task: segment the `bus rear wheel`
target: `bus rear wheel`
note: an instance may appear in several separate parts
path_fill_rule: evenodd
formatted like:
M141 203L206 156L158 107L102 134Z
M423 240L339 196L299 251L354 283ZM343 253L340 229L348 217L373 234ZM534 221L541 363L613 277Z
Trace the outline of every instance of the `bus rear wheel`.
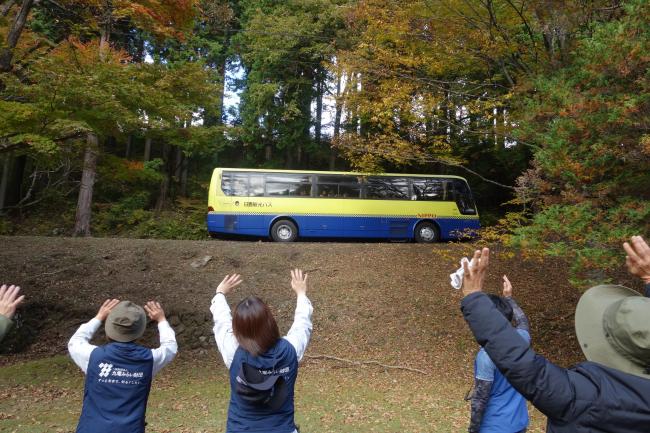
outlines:
M439 235L437 227L431 222L424 221L418 224L415 229L415 241L419 243L433 243L439 241Z
M271 238L276 242L292 242L296 240L298 236L298 230L295 224L291 221L284 219L278 221L274 223L271 229Z

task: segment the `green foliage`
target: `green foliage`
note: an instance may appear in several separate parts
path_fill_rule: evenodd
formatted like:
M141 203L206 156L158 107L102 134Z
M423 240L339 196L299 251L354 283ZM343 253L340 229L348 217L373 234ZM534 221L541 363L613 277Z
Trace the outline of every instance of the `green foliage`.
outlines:
M645 141L645 129L639 126L650 123L650 57L650 4L644 1L629 1L621 19L596 24L581 39L572 55L570 64L559 70L542 74L536 78L522 108L521 137L539 143L539 148L535 150L533 166L520 180L519 197L536 211L531 226L517 229L513 244L528 248L540 249L551 255L567 254L575 259L574 273L577 279L592 269L610 270L621 264L621 243L632 234L648 235L650 231L650 149Z
M147 209L148 196L144 193L125 198L116 203L106 206L99 204L100 209L95 212L95 228L96 234L104 236L116 236L139 238L181 239L207 239L207 233L205 225L205 212L202 199L199 205L184 206L158 213Z
M623 261L622 242L639 233L646 234L650 231L650 201L627 197L622 197L616 206L603 209L590 202L584 202L577 205L559 204L550 206L534 216L532 224L519 228L511 239L512 245L528 251L560 257L569 257L572 261L572 280L574 284L586 287L590 284L609 282L606 272L619 269Z
M166 212L157 217L152 216L148 219L143 221L131 231L130 236L143 238L182 239L191 239L196 240L207 239L207 232L205 224L205 212L202 208L200 211L196 210L180 212Z
M116 229L120 230L126 227L130 227L138 224L150 218L151 212L145 211L150 201L150 195L145 192L141 192L134 195L128 196L110 205L107 211L97 215L101 222L110 229Z
M281 2L269 1L262 2L245 0L240 2L244 31L234 39L240 47L240 55L247 72L240 110L242 126L238 131L238 137L246 148L256 151L266 148L274 150L271 156L277 160L286 159L286 165L290 165L290 157L299 147L317 158L319 143L314 143L310 133L312 123L312 101L317 97L316 88L318 82L324 83L326 75L324 64L334 56L337 32L343 28L342 5L347 2L334 0L285 1ZM283 157L277 159L276 150L284 150Z
M162 161L157 158L144 164L140 162L128 161L113 155L106 154L101 160L98 166L98 183L96 187L96 197L98 201L108 201L139 194L147 191L147 201L146 199L141 207L146 207L151 201L152 192L163 178L158 169L162 165Z

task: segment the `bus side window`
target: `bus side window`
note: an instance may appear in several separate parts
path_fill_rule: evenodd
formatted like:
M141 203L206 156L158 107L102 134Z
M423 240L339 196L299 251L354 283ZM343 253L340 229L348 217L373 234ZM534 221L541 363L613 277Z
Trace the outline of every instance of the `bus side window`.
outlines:
M353 184L343 184L339 185L339 196L343 198L360 198L361 194L361 185L357 183Z
M360 198L361 186L357 177L349 175L326 175L322 174L317 176L318 197L345 198Z
M264 196L265 190L264 174L259 174L251 173L249 180L249 195L252 197L260 197Z
M416 200L423 201L441 201L445 199L444 182L442 179L430 179L414 178L412 181L413 193Z
M409 194L408 178L389 177L381 176L371 176L367 178L366 191L366 197L369 198L389 200L408 200L411 198Z
M266 196L311 196L311 175L279 174L274 174L272 175L266 175Z
M222 190L226 196L248 196L248 174L246 173L224 172L222 176Z

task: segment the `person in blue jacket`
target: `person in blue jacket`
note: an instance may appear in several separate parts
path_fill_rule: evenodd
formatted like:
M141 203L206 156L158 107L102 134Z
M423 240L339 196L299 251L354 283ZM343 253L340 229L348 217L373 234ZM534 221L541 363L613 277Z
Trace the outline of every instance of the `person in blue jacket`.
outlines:
M238 304L232 317L225 296L243 281L239 274L227 275L217 288L210 307L214 321L214 333L217 346L230 373L231 395L226 429L227 433L249 432L280 433L298 433L294 420L294 388L298 371L298 363L302 358L310 339L312 328L311 317L313 309L307 295L307 275L298 269L291 271L291 286L298 297L293 324L285 337L281 338L277 324L268 306L258 298L253 296L247 297Z
M475 375L474 387L471 399L471 413L469 433L525 433L529 421L527 405L524 397L518 393L496 367L485 350L481 348L477 354L474 365ZM514 326L521 337L529 343L531 339L528 319L523 311L512 297L512 285L505 274L503 280L503 296L488 295L499 312L510 322L514 321Z
M559 367L533 351L527 342L496 309L493 303L482 290L488 268L490 252L488 248L475 251L472 264L465 264L461 310L478 343L484 348L498 369L517 390L548 418L547 433L648 433L650 428L650 248L641 236L635 236L623 245L627 254L626 263L631 274L641 278L645 285L646 298L622 286L608 285L593 287L582 296L576 310L576 330L579 343L588 360L568 369Z
M165 317L164 311L158 302L150 301L143 308L131 302L114 299L105 301L94 318L80 327L68 342L68 349L72 359L86 375L82 410L76 433L143 433L145 429L145 411L153 377L176 356L177 348L175 334ZM157 323L160 336L160 348L149 349L134 342L143 335L147 322L146 314ZM100 346L91 345L90 340L105 320L104 330L110 343Z

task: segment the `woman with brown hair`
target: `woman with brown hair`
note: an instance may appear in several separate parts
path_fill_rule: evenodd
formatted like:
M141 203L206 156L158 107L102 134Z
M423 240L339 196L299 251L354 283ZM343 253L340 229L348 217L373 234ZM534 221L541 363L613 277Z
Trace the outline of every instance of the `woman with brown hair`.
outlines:
M259 297L249 296L236 305L233 318L225 296L242 282L241 276L237 274L226 276L217 288L210 309L213 315L215 339L219 350L230 373L231 394L226 433L249 432L282 433L298 433L294 421L294 387L297 375L298 365L308 345L312 329L311 317L313 309L307 295L307 274L296 268L291 273L291 286L298 297L293 324L285 337L281 338L277 324L268 306Z

